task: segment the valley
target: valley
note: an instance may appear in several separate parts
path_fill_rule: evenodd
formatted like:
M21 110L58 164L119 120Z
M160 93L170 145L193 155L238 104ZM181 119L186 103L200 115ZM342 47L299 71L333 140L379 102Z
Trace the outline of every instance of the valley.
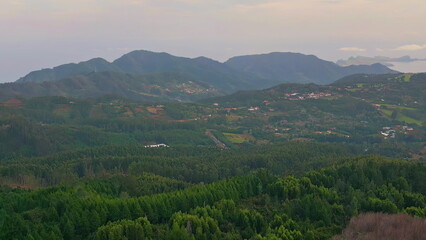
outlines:
M77 0L2 0L0 4L0 187L0 240L426 240L426 30L426 1L422 0L282 0L160 0Z
M426 127L426 74L408 74L398 73L349 75L329 84L301 83L284 83L261 89L239 89L230 93L180 73L127 73L106 71L70 76L61 80L38 82L24 81L0 85L0 239L87 239L108 240L115 236L119 239L230 239L272 240L279 239L339 239L356 227L353 223L360 214L387 213L383 218L426 217L425 165Z

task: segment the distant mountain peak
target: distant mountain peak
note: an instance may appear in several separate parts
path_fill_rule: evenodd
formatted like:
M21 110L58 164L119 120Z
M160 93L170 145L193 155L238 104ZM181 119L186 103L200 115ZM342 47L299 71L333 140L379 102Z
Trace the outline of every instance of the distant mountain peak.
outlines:
M272 79L282 83L289 83L293 82L298 83L308 83L327 84L337 80L345 76L357 73L376 73L380 74L385 73L393 73L394 71L382 65L347 67L342 67L332 62L321 59L314 55L307 55L299 53L285 52L272 52L274 53L242 56L231 58L225 63L237 70L246 72L254 75L260 78L267 79Z
M132 51L123 55L122 57L131 56L148 56L153 55L168 56L172 56L171 54L164 52L157 52L145 50L135 50L133 51Z

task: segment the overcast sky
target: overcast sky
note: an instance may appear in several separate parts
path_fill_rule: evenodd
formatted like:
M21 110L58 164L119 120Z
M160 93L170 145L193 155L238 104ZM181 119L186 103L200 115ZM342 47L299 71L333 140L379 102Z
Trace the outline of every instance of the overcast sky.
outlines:
M409 55L413 57L426 58L426 0L176 0L0 0L0 82L13 81L31 71L66 63L87 60L94 57L101 57L112 60L132 50L140 49L168 52L175 55L190 57L204 56L223 61L231 56L278 51L290 51L316 55L324 59L334 61L338 59L355 55L373 56L377 55L396 56Z

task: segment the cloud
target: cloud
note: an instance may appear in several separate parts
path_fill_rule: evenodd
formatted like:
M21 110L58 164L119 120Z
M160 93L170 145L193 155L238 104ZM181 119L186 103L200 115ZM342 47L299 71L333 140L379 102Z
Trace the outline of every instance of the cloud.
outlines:
M399 51L417 51L426 49L426 44L418 45L420 44L410 44L408 45L404 45L394 49L392 50Z
M363 48L353 47L344 47L339 49L341 51L359 52L363 52L367 50Z

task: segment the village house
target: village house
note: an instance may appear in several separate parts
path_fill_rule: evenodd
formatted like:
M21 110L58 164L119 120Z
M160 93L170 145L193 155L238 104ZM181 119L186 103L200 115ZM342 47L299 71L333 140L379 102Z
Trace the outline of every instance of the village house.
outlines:
M259 109L259 107L251 107L247 110L250 111L258 111Z
M164 144L156 144L152 145L146 145L145 148L155 148L166 147L170 147L168 145Z

